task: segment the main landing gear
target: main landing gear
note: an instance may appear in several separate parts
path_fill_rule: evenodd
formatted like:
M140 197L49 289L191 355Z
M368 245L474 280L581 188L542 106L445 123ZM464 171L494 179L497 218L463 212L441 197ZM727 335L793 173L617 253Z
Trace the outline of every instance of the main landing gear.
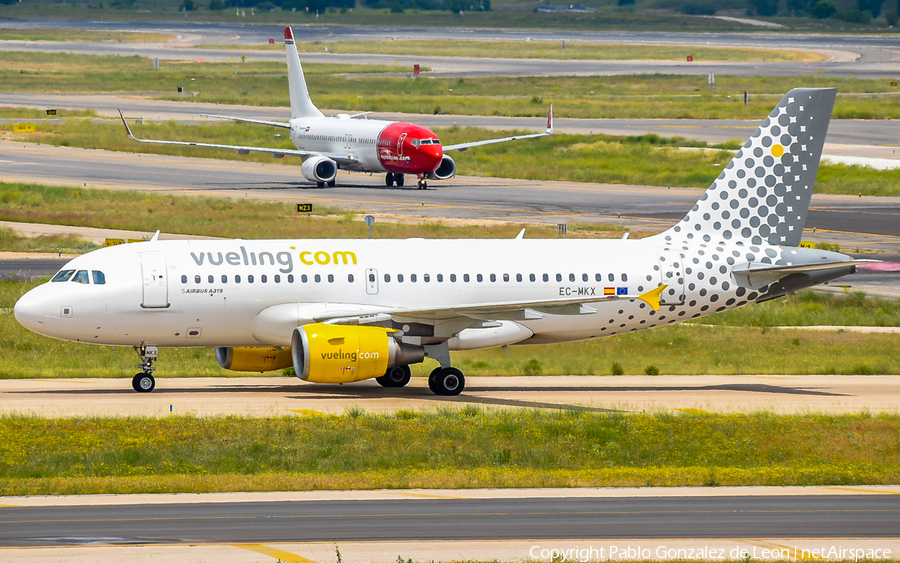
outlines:
M411 376L411 372L410 368L407 364L406 366L398 366L388 369L385 375L375 379L381 386L391 388L400 388L405 386L410 382Z
M320 188L329 187L335 187L336 183L335 179L325 182L323 181L317 182L317 187Z
M429 376L429 387L434 394L446 396L455 396L460 394L463 390L465 386L465 379L463 374L459 369L452 367L437 367Z
M388 172L385 177L385 185L390 187L394 184L399 187L402 187L404 184L404 175L400 173L394 173Z
M151 373L157 369L152 365L158 356L158 346L146 346L142 345L133 347L141 358L141 363L137 366L142 370L135 375L132 382L133 389L138 392L145 393L151 392L155 387L155 379Z

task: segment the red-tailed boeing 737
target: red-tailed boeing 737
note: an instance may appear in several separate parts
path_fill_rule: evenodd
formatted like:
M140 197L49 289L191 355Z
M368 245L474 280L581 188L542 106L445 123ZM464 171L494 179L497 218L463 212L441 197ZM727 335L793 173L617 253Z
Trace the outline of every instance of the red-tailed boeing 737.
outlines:
M447 180L456 175L456 164L446 151L464 151L472 147L550 135L553 129L552 103L549 108L546 131L541 133L501 138L444 146L435 133L426 127L410 123L380 120L358 119L370 112L351 115L342 113L332 117L324 116L310 99L291 28L285 27L285 36L291 109L291 120L286 123L213 115L207 116L289 129L296 150L190 142L141 139L134 136L120 111L128 136L140 142L232 149L243 155L252 151L268 153L278 158L288 155L302 158L301 174L319 187L333 187L338 169L368 173L385 173L385 185L403 186L405 174L418 177L418 189L427 189L427 179Z

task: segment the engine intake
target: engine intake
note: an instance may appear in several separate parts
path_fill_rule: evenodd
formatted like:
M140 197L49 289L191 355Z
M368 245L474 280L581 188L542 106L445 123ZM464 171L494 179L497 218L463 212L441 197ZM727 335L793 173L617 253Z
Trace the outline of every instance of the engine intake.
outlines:
M434 172L430 173L430 177L440 180L446 180L454 177L456 172L456 165L454 160L448 155L444 154L440 164Z
M292 351L293 363L297 376L304 380L321 383L345 383L383 376L389 368L424 361L424 348L400 343L390 336L390 329L379 327L312 324L295 328L292 334Z
M260 372L283 369L291 366L293 362L290 348L272 347L217 347L215 350L216 358L220 366L226 369L234 371L249 371Z
M335 179L337 171L337 164L332 160L324 156L317 156L306 159L302 164L301 172L307 180L318 182L328 182Z

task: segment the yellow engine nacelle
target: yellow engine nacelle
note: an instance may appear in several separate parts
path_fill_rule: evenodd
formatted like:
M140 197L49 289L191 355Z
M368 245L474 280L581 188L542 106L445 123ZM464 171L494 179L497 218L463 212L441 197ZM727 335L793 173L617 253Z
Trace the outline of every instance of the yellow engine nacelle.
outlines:
M293 366L293 360L290 348L274 347L217 347L215 351L217 360L221 367L235 371L250 371L259 372L283 369Z
M383 376L389 367L419 362L424 360L424 348L399 343L388 334L393 331L382 327L312 324L296 328L292 335L292 355L296 375L303 380L322 383L345 383Z

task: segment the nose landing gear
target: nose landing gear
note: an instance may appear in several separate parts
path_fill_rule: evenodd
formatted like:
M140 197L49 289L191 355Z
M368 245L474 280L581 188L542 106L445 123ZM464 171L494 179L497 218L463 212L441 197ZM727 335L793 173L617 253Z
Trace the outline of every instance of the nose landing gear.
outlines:
M134 376L132 382L132 386L135 391L143 393L151 392L155 387L155 379L151 373L156 369L152 364L158 357L158 346L146 346L142 345L133 347L141 359L141 363L137 366L142 370Z

